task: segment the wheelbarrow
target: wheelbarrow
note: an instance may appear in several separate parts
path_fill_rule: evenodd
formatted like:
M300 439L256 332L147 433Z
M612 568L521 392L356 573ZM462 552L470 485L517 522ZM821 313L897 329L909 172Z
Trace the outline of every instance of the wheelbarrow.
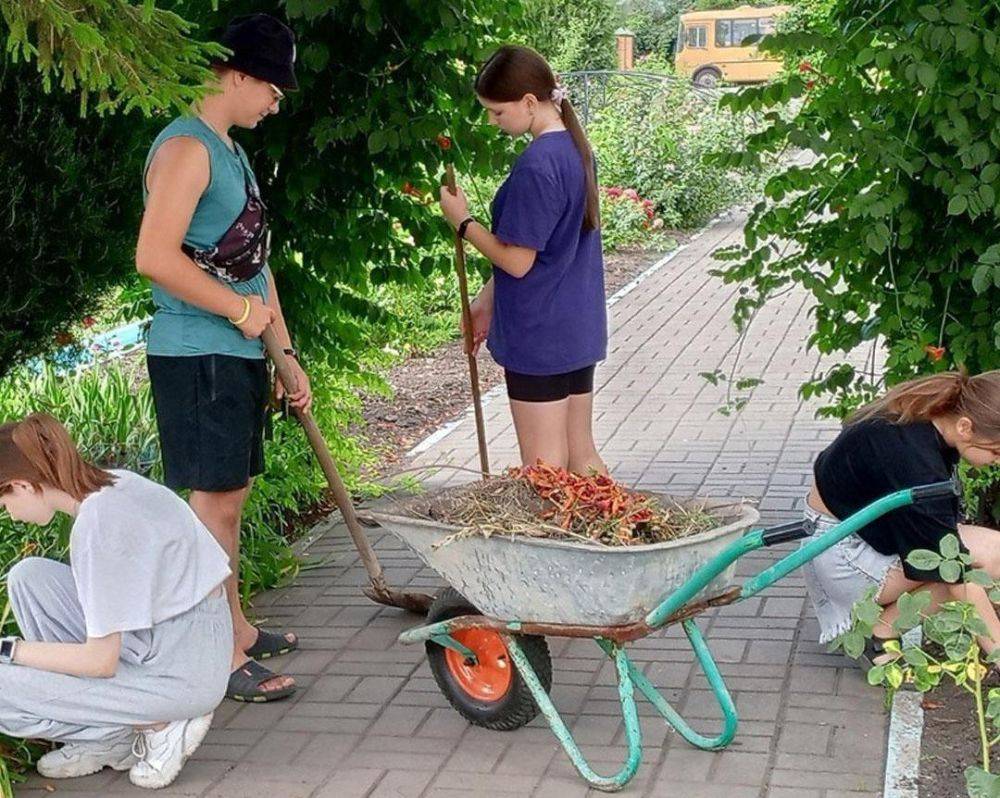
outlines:
M453 707L472 724L495 730L513 730L526 724L541 712L579 774L596 790L612 792L622 789L636 774L642 757L642 739L636 704L637 690L688 743L705 750L723 750L735 737L738 720L736 707L695 619L700 612L752 597L866 525L895 509L957 493L956 485L949 481L905 489L882 497L739 585L734 584L736 561L752 551L813 536L813 524L804 520L751 530L759 515L748 505L702 502L722 523L718 528L669 543L616 548L524 537L462 537L446 541L458 528L390 513L372 513L372 518L407 544L451 585L437 594L424 624L401 633L399 641L405 644L424 642L434 679ZM591 638L615 664L627 749L626 763L614 775L602 776L591 768L548 694L552 684L552 665L546 637ZM628 656L626 644L680 622L722 713L722 730L710 736L693 730Z

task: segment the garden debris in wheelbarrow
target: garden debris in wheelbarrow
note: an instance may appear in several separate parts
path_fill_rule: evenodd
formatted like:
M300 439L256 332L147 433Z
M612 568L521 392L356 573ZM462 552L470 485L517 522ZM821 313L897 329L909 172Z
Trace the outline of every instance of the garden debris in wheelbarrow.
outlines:
M510 468L502 475L408 500L401 509L407 515L461 527L461 531L441 541L438 546L462 537L499 534L571 540L609 546L626 546L659 543L703 532L717 526L720 521L704 509L683 507L677 504L666 506L657 498L629 489L604 474L581 475L540 462L533 466Z

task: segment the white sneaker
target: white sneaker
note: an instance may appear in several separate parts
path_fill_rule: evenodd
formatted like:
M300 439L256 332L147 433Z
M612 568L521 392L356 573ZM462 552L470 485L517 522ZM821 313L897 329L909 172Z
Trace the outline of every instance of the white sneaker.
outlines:
M135 750L138 760L130 769L130 781L136 786L149 789L158 789L170 785L179 774L185 762L198 748L207 734L211 724L213 712L198 718L172 722L159 731L145 730L137 736Z
M37 772L44 777L55 779L80 777L96 773L106 767L121 771L130 769L138 762L138 758L133 752L134 735L111 741L85 742L71 742L42 756L36 764Z

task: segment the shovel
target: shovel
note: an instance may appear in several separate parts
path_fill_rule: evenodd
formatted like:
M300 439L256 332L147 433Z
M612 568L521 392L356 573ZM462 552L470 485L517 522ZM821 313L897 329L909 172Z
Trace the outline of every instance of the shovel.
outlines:
M352 539L366 569L370 582L363 590L364 594L376 603L399 608L418 614L426 615L433 598L427 594L397 590L388 585L380 563L360 524L352 502L322 434L313 416L296 408L294 411L319 462ZM297 382L282 348L278 342L274 330L269 327L262 333L262 341L288 394L297 391Z

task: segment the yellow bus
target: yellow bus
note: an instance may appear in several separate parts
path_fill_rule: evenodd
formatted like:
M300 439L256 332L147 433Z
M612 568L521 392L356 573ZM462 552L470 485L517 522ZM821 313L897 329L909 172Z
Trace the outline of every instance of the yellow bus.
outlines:
M774 31L776 17L791 9L787 4L765 7L740 6L736 9L696 11L681 14L675 61L677 75L689 77L696 86L713 87L723 80L735 83L749 83L764 82L777 74L781 68L781 62L758 53L753 43L742 44L750 36L753 42Z

